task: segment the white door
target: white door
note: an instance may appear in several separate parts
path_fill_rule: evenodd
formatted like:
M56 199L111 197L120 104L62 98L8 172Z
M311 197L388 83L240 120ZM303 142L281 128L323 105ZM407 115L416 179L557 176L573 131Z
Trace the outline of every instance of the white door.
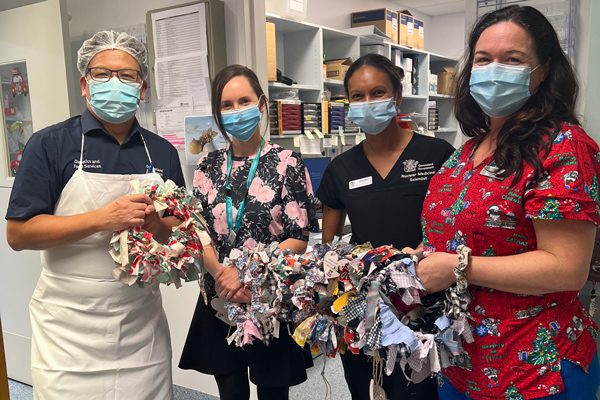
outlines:
M64 39L69 37L61 14L61 0L47 0L41 2L0 12L0 65L25 61L27 70L32 122L34 132L70 117L66 74ZM5 343L8 373L9 378L31 384L30 371L30 359L31 329L29 319L28 304L41 269L38 251L14 252L6 243L6 222L4 218L13 180L8 173L8 157L5 124L0 117L0 188L0 209L2 214L0 220L0 312Z

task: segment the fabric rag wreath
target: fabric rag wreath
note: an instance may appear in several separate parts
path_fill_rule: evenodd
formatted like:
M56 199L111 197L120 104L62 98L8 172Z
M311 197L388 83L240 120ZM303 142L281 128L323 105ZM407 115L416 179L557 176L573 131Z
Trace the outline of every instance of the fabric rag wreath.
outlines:
M470 360L462 346L462 341L473 342L467 309L470 298L466 287L453 287L443 292L427 296L424 288L416 275L417 257L405 254L390 246L373 247L368 243L356 246L340 241L333 244L318 244L302 255L280 250L277 242L269 245L259 244L253 248L233 249L223 265L238 268L240 280L252 294L250 304L225 302L228 318L236 329L227 340L239 346L250 345L255 338L267 343L274 337L278 337L281 323L294 327L292 337L302 347L308 344L314 351L333 357L339 352L365 353L374 357L383 372L391 374L397 361L410 381L419 382L449 365L469 366Z
M183 187L177 186L173 181L169 180L162 184L145 185L142 181L132 181L133 193L147 195L153 200L156 211L161 214L165 212L180 219L181 223L173 228L167 243L160 243L154 239L152 234L138 227L113 233L109 246L109 252L117 265L113 271L113 277L130 286L136 284L156 289L160 283L173 284L177 287L181 287L181 281L202 280L203 275L201 262L203 247L211 243L206 223L201 214L202 209L200 204L190 191Z

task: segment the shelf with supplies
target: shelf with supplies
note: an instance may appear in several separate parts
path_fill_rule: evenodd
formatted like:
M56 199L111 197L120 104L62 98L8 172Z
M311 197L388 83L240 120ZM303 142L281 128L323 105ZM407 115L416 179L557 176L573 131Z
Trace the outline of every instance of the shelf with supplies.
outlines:
M435 131L433 132L442 133L455 133L457 132L457 128L445 127L440 127Z
M430 99L435 100L450 100L454 99L454 96L450 95L442 94L431 94L431 92L428 96Z
M450 90L455 81L459 60L430 52L393 43L387 38L372 34L360 35L356 29L341 30L317 25L312 23L289 20L276 15L267 13L267 69L269 73L269 98L273 100L296 101L300 103L319 103L332 99L339 99L345 96L343 77L351 63L363 55L369 53L377 53L389 58L394 64L403 68L405 72L400 113L410 114L415 113L426 116L424 129L431 128L456 147L462 144L463 137L459 130L453 114L453 97ZM321 109L321 131L325 134L335 131L336 127L331 128L327 109ZM290 86L277 81L277 69L282 77L286 77L298 83ZM348 120L334 114L333 120L344 125ZM283 134L272 129L272 137ZM286 114L293 120L297 114ZM283 90L290 90L290 93L282 94ZM430 113L430 107L438 111ZM331 109L332 101L326 106Z
M319 91L322 89L318 86L314 85L309 85L295 84L289 85L278 82L269 82L269 89L272 90L280 90L293 89L302 90L315 91Z

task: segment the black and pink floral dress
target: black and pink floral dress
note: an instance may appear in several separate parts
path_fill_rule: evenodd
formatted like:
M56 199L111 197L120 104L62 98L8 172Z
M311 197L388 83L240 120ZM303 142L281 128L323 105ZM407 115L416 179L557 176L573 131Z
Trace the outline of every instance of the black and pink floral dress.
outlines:
M245 194L246 204L243 219L233 245L229 242L229 232L226 213L226 195L227 149L217 150L200 159L194 174L194 193L200 201L220 261L229 254L232 247L252 246L257 243L281 242L289 238L308 241L309 232L319 230L314 207L313 190L301 155L274 144L266 143L262 150L256 174L246 194L246 180L254 157L234 157L230 180L234 222L237 215L237 208ZM281 328L280 339L272 342L268 347L256 342L243 350L227 343L226 338L230 327L217 319L211 307L204 305L200 296L180 362L180 368L193 369L210 374L225 374L246 365L250 365L250 380L259 386L273 386L276 380L278 386L290 386L298 384L306 379L304 351L289 337L285 328ZM207 273L206 288L209 301L215 294L214 279Z

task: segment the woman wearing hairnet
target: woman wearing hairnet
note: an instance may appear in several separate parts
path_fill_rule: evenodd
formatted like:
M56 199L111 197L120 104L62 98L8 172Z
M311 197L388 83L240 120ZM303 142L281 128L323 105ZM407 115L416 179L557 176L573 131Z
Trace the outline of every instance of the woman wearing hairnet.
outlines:
M84 42L78 53L81 93L87 103L83 114L34 133L27 145L14 184L7 213L7 240L14 250L41 250L42 272L30 303L30 314L32 329L32 374L35 399L46 400L139 399L172 399L171 354L168 325L162 307L160 291L153 293L150 289L123 285L111 276L114 263L107 250L112 232L138 226L154 234L156 239L166 241L171 227L178 223L175 217L159 217L147 195L131 195L130 182L134 179L155 183L170 179L179 185L185 185L177 152L166 140L140 127L135 117L138 103L146 95L147 52L140 41L124 33L103 30Z

